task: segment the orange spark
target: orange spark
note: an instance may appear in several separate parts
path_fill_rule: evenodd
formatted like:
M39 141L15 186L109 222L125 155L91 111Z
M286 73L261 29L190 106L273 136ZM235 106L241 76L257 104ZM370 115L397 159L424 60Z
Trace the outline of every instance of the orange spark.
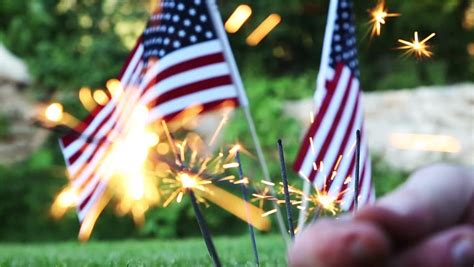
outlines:
M430 34L429 36L420 41L419 40L417 31L415 31L414 34L414 38L412 42L407 41L402 39L398 39L398 43L399 42L405 45L398 48L407 50L405 54L413 54L417 57L420 58L424 56L429 58L430 57L431 57L433 53L429 50L430 46L425 43L436 35L435 33Z
M372 9L369 10L369 11L371 18L370 23L372 23L372 27L371 36L380 36L381 30L381 26L386 23L386 18L400 16L400 14L398 13L389 13L387 9L385 7L385 2L386 1L382 0L378 2L377 6Z

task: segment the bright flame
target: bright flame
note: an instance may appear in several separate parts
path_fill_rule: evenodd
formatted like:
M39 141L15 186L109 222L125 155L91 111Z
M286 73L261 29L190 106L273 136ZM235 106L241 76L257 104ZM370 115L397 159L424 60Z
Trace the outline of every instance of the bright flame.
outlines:
M129 126L126 131L120 139L115 141L108 157L107 161L111 166L111 172L115 175L110 183L112 188L118 199L117 210L119 214L131 213L136 224L142 224L144 220L144 213L148 210L149 206L158 202L160 197L156 186L151 178L146 173L147 165L147 159L150 148L157 144L159 140L157 135L147 130L148 109L140 105L132 111Z
M337 198L326 194L321 194L317 196L317 200L318 202L322 207L324 209L334 214L335 214L337 210L337 205L336 207L337 202Z
M389 142L394 148L408 150L413 150L430 151L452 153L457 153L461 150L461 146L459 140L452 136L442 135L417 134L403 133L394 133L389 136Z
M46 108L45 113L45 117L49 120L53 122L60 122L63 118L63 106L59 103L52 103Z
M385 2L386 1L382 0L378 2L377 6L370 10L369 11L370 14L372 18L371 17L370 23L373 23L371 35L374 36L380 36L381 30L381 26L386 23L386 18L389 17L395 17L401 15L398 13L389 13L387 9L385 7Z
M252 13L250 6L246 5L239 5L231 15L225 23L225 28L227 32L231 33L235 33L238 31L251 15Z
M195 178L193 178L186 173L181 173L179 176L179 180L180 180L183 187L189 189L191 189L197 186L198 184Z
M430 34L430 35L421 41L419 41L418 36L418 32L415 31L414 36L414 38L412 42L407 41L402 39L398 39L398 43L399 42L405 45L404 46L400 46L399 49L407 49L406 53L409 54L415 54L416 57L420 58L424 56L429 58L430 57L431 57L433 53L429 50L430 46L425 43L436 35L435 33Z
M248 45L252 46L256 46L281 22L281 17L277 14L271 14L247 37L246 41Z

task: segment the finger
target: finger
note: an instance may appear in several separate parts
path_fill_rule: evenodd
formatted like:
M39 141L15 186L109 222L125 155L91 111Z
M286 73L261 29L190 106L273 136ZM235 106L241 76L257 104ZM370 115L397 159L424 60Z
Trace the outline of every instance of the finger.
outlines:
M322 267L355 266L378 266L378 263L388 255L390 250L388 239L384 236L383 232L374 225L368 222L339 221L327 219L323 219L316 223L307 227L303 232L297 235L294 244L290 249L288 258L290 266L318 266Z
M473 172L463 168L444 165L436 165L421 170L414 173L406 183L394 192L382 198L375 206L371 206L363 209L355 215L356 220L361 220L374 222L388 232L394 240L401 242L410 242L422 238L430 233L435 232L455 224L468 217L474 218L474 216L465 214L474 214L474 179Z
M395 259L387 265L391 267L413 266L436 267L455 267L474 266L474 226L471 225L457 226L456 228L447 230L436 235L405 251L400 254L392 258Z

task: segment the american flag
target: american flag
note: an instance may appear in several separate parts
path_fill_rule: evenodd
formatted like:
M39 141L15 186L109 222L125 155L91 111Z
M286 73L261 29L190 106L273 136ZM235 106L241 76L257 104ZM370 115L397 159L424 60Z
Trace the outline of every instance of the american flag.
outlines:
M355 153L354 149L357 128L361 130L361 167L359 185L359 207L376 199L371 180L371 164L367 141L363 123L363 113L357 56L353 4L351 0L332 0L329 13L320 71L318 79L318 86L315 97L318 110L301 146L293 167L302 177L306 177L320 190L327 190L330 195L337 196L342 200L341 207L344 211L353 209L354 191Z
M119 97L112 97L106 105L97 107L74 132L61 138L60 144L66 163L72 186L78 193L77 209L79 220L83 221L106 190L108 181L114 173L109 155L114 143L119 141L129 128L132 115L138 107L147 107L149 111L147 123L152 123L162 119L170 120L181 112L191 107L200 106L202 111L207 111L224 106L246 105L246 98L241 89L234 81L230 60L235 60L225 52L229 47L222 35L223 30L221 21L217 21L207 2L203 0L163 0L153 14L144 31L126 61L119 75L123 91Z

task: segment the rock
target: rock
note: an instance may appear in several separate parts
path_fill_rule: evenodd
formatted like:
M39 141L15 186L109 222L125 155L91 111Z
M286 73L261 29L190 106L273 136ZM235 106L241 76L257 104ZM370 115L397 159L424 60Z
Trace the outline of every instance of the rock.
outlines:
M366 93L363 96L366 126L371 153L379 156L392 167L409 171L424 165L440 161L447 161L470 166L474 166L474 84L456 84L458 85L422 87L411 90L403 90ZM313 99L287 102L284 108L287 115L298 120L305 130L309 124L309 111L312 110ZM427 149L428 145L437 150L451 150L451 152L425 151L419 149ZM409 149L400 149L401 145L409 146ZM423 134L414 136L409 134Z
M16 162L25 158L43 144L47 136L48 132L32 125L32 116L34 116L35 105L21 89L24 85L30 83L30 76L24 63L19 59L13 55L0 44L0 164L9 164Z
M30 76L28 72L27 67L24 62L23 62L10 52L0 43L0 84L8 82L11 82L19 84L28 84L30 81Z

